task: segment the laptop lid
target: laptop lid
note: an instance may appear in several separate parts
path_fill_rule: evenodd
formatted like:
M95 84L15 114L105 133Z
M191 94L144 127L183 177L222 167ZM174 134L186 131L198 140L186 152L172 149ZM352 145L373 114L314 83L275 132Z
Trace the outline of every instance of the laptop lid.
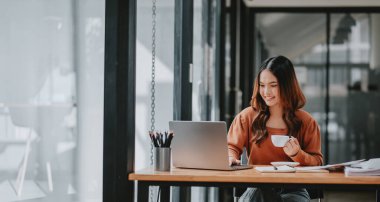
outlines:
M174 167L185 168L211 169L220 170L231 170L228 160L227 133L226 122L196 121L169 121L169 128L174 132L175 136L172 142L172 158Z

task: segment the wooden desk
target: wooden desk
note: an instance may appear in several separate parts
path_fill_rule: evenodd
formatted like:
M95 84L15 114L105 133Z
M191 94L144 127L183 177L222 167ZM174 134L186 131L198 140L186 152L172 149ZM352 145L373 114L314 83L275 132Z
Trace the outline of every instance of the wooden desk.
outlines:
M377 195L380 188L380 176L372 177L374 176L357 176L347 177L341 172L319 173L260 173L254 169L234 171L220 171L172 168L171 172L159 172L152 169L145 169L129 174L129 180L136 180L138 184L138 201L148 201L148 189L150 185L162 186L167 188L170 186L191 186L224 187L297 187L350 190L355 189L376 190ZM168 197L168 193L162 192L161 198ZM377 197L377 201L379 201L379 197Z

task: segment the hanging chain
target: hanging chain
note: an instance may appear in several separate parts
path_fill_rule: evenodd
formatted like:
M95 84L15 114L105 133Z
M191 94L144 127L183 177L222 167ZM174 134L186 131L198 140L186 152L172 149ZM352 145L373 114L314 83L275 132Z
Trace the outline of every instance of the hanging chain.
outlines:
M155 129L155 69L156 43L155 39L156 37L156 0L152 0L153 5L152 8L152 65L151 84L151 131L154 131ZM151 145L151 157L150 162L152 166L153 164L153 145Z
M152 0L152 60L151 89L151 131L153 132L155 129L155 69L156 49L156 0ZM150 165L153 166L153 144L151 144L150 157ZM150 187L149 192L150 197L150 201L153 201L153 187Z

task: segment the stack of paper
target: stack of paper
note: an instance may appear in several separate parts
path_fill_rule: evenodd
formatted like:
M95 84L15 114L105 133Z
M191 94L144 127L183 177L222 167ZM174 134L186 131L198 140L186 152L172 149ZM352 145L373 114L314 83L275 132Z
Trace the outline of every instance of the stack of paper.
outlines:
M345 175L348 176L375 176L380 175L380 158L374 158L376 159L371 159L367 161L362 162L359 164L353 165L350 167L345 167Z
M356 165L361 163L365 161L365 159L360 159L362 160L356 160L342 163L334 164L326 165L326 169L331 170L343 170L345 167L350 166Z
M356 165L360 163L365 161L365 159L360 159L362 160L358 160L347 162L335 164L331 164L322 166L310 166L300 167L296 167L296 171L299 172L327 172L330 170L334 171L339 170L343 170L345 166Z
M353 175L350 173L354 172L356 176L358 172L364 175L380 175L380 158L378 159L372 159L369 161L365 161L365 159L358 160L347 162L335 164L331 164L322 166L311 166L297 167L293 167L285 165L279 166L259 166L254 168L260 172L277 172L275 173L284 172L290 173L295 172L329 172L329 170L335 171L337 170L341 170L345 169L346 175ZM354 167L356 168L351 168Z

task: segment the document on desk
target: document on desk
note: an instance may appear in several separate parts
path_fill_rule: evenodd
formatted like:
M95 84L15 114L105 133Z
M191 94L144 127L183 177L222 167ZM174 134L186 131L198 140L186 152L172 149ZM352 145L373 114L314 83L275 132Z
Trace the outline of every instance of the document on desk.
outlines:
M326 173L330 172L326 169L326 166L307 166L303 167L298 167L294 168L296 169L296 172L317 172Z
M365 159L360 159L362 160L356 160L342 163L334 164L325 165L324 167L329 170L342 170L345 168L343 167L349 166L353 166L360 163L365 161Z
M271 166L259 166L254 168L259 172L268 173L295 173L293 172L302 173L311 173L309 172L318 173L328 173L329 171L325 169L321 166L317 166L299 167L281 166L275 166L277 167Z
M297 172L327 172L330 170L334 171L335 170L343 170L345 166L350 166L358 164L361 162L362 162L366 159L360 159L362 160L358 160L347 162L335 164L331 164L322 166L310 166L300 167L296 167Z
M380 158L374 158L376 159L371 159L367 161L362 162L359 164L353 165L350 167L345 167L345 169L344 171L346 176L380 176Z
M358 160L347 162L335 164L331 164L322 166L311 166L297 167L285 166L287 165L279 166L261 166L255 167L256 170L260 172L264 172L281 173L285 172L289 173L294 172L319 172L323 173L325 172L329 172L329 170L342 170L345 168L344 167L357 165L362 162L364 163L365 159L360 159L362 160ZM354 172L358 173L360 171L358 170L349 170L346 172Z
M282 166L259 166L255 167L256 170L260 172L264 172L277 173L289 173L296 172L296 169L292 167L284 165Z

